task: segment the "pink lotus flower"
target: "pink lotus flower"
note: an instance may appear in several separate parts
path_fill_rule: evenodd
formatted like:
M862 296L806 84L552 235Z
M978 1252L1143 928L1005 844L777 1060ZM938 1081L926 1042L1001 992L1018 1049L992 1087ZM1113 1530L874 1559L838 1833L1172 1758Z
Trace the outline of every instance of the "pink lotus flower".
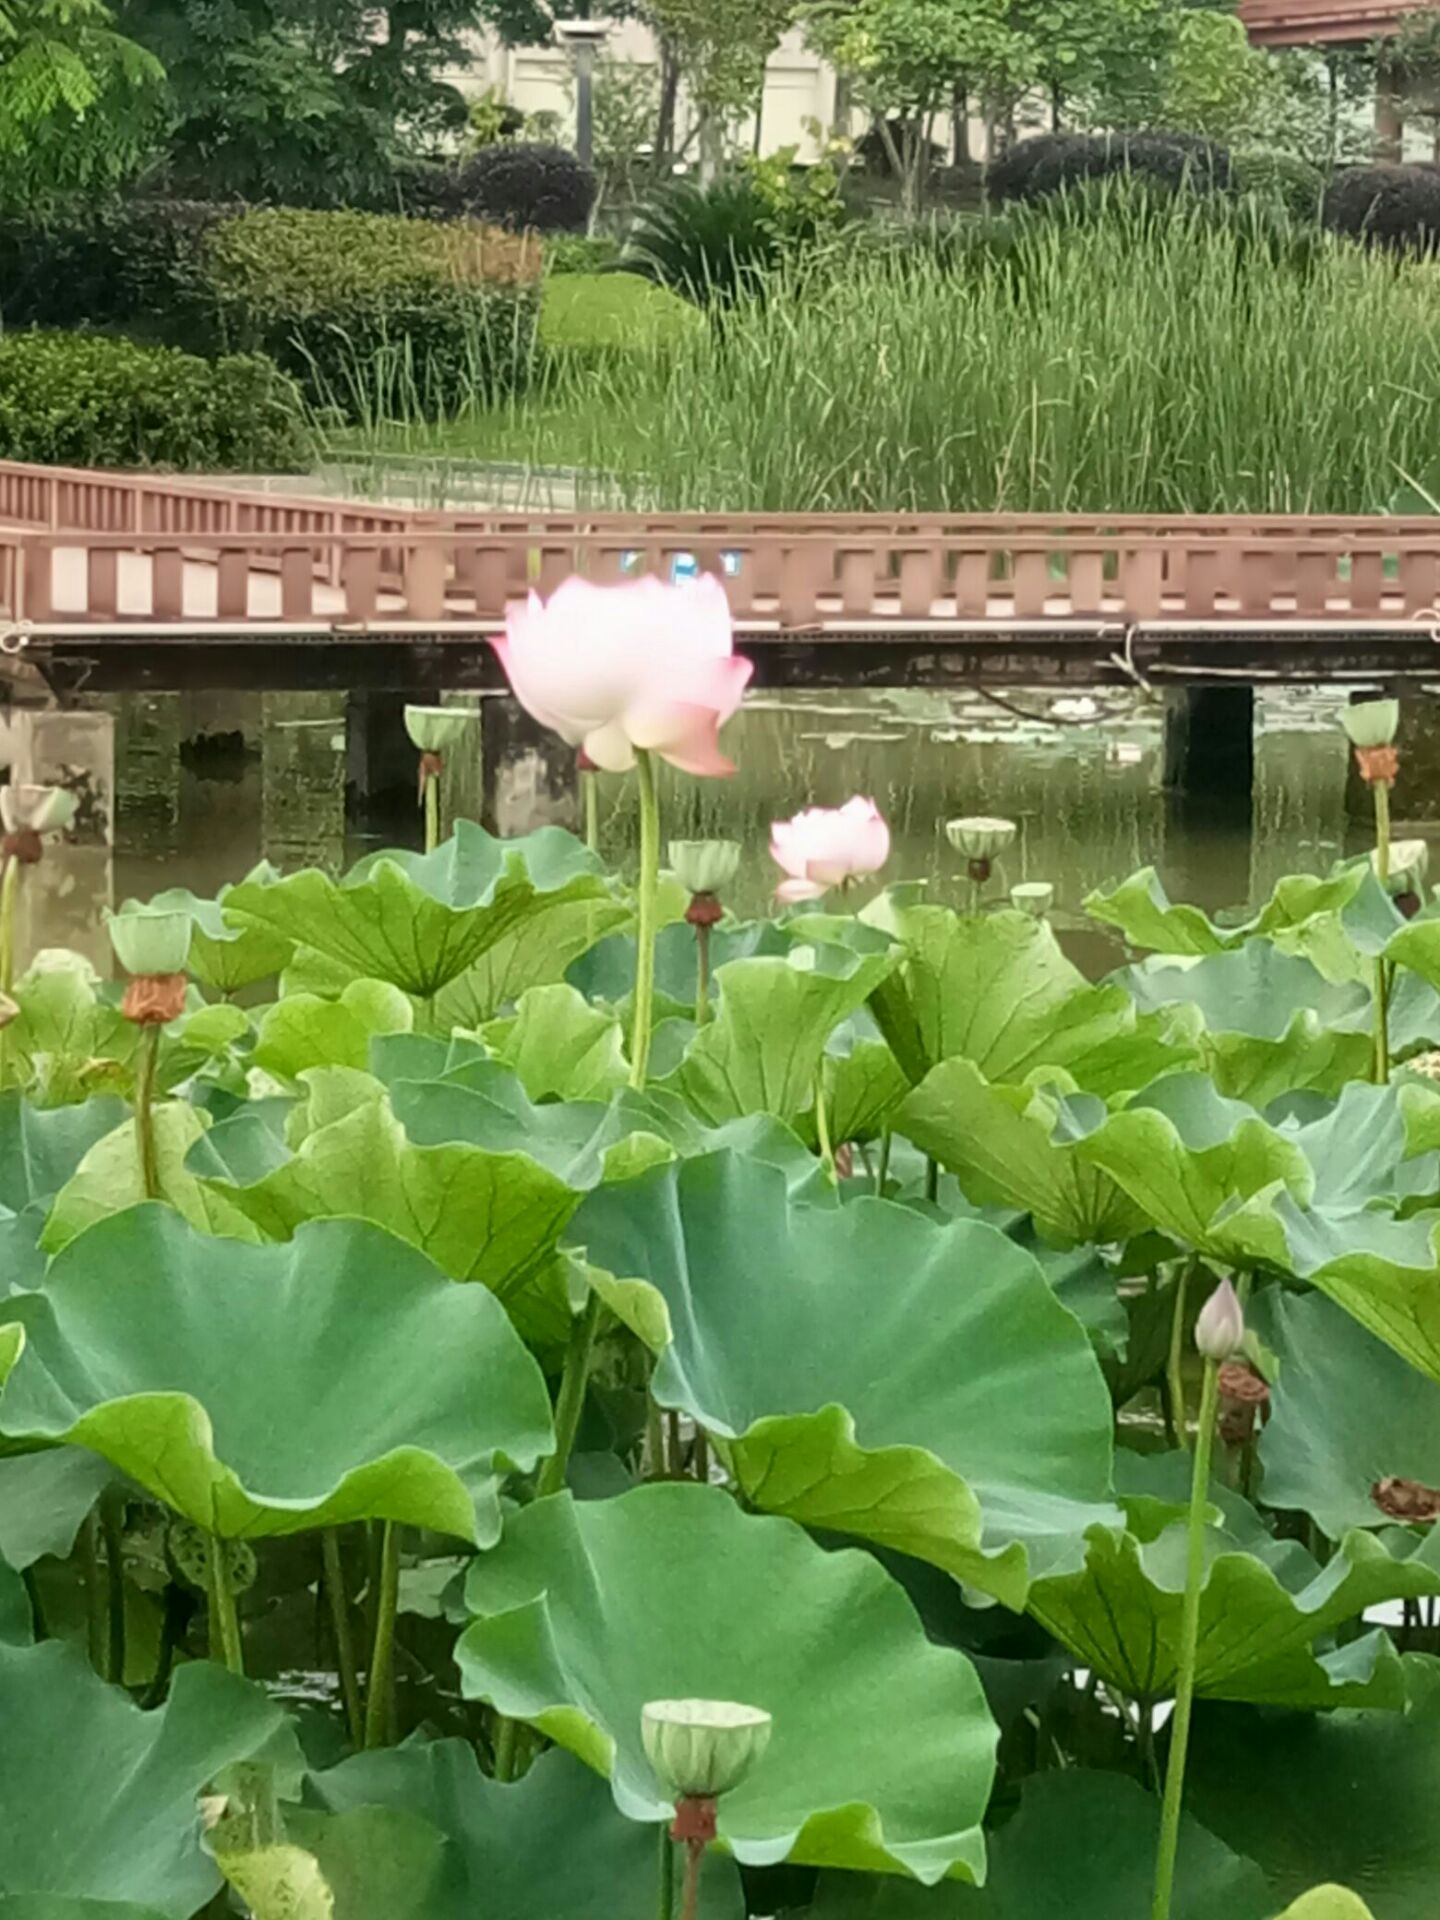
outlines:
M771 855L788 877L777 887L777 898L786 903L818 898L831 888L859 876L872 874L882 868L890 852L890 834L887 824L872 800L856 796L839 809L807 809L790 820L772 823Z
M493 641L519 704L606 771L623 772L634 766L636 749L652 752L684 771L700 775L728 775L736 770L718 748L718 728L736 712L754 667L734 654L730 607L721 582L708 575L667 586L654 577L602 588L576 576L564 582L546 603L532 593L526 608L509 612L505 637Z

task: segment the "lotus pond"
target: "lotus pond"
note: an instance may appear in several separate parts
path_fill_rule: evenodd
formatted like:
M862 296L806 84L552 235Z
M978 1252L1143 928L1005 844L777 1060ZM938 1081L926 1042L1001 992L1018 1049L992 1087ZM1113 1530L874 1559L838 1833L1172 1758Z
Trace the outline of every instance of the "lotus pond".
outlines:
M667 845L642 749L640 874L553 826L507 841L429 813L430 850L374 852L344 875L261 867L207 900L173 888L114 917L115 982L67 952L15 953L26 891L68 857L45 793L9 788L0 923L0 1238L0 1914L15 1920L151 1920L250 1912L260 1920L724 1920L808 1912L818 1920L1430 1920L1440 1907L1440 1085L1440 918L1415 847L1388 839L1392 719L1352 732L1378 815L1376 851L1279 882L1242 925L1170 900L1150 869L1090 895L1088 920L1125 950L1103 978L1083 974L1056 939L1044 886L997 899L986 881L1008 823L953 823L954 906L907 874L863 807L864 857L789 829L775 840L791 905L740 918L734 849Z

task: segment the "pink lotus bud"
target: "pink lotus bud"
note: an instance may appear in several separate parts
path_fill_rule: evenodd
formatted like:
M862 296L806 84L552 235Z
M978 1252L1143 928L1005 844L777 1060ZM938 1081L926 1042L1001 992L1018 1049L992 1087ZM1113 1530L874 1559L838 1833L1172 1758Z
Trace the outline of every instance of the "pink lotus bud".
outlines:
M700 775L727 775L735 769L718 748L718 728L738 710L753 667L734 653L731 614L724 586L709 575L668 585L651 576L606 588L572 576L546 602L532 594L526 607L509 612L506 634L493 642L517 700L528 713L577 748L600 770L623 773L634 766L636 750L651 752L684 771Z
M787 821L772 823L771 855L787 876L777 888L777 898L786 903L818 898L831 888L860 876L872 875L883 866L890 852L890 832L873 800L856 796L839 809L807 809Z
M1195 1332L1195 1345L1205 1359L1218 1363L1226 1361L1241 1348L1245 1335L1245 1320L1240 1300L1231 1282L1227 1278L1217 1286L1198 1316Z

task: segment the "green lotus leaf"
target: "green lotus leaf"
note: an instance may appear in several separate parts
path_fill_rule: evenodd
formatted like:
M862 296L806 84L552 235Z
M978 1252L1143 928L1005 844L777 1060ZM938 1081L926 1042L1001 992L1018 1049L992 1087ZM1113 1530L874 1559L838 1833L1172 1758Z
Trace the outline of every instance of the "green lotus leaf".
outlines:
M578 1504L566 1494L538 1502L508 1521L501 1546L472 1564L465 1597L475 1619L457 1646L464 1690L532 1724L610 1779L617 1805L631 1820L665 1822L672 1809L645 1756L640 1737L641 1707L657 1697L742 1700L772 1713L775 1733L762 1760L718 1806L719 1837L741 1864L801 1863L906 1873L928 1883L943 1877L980 1878L985 1858L980 1824L990 1792L997 1735L975 1670L964 1654L930 1645L906 1596L867 1553L823 1550L791 1521L744 1514L725 1492L692 1484L651 1484L613 1499Z
M62 1559L71 1552L78 1532L101 1490L115 1478L110 1464L82 1447L50 1449L40 1453L0 1459L0 1557L9 1567L24 1570L48 1554Z
M956 1175L968 1197L979 1205L1012 1206L1030 1214L1043 1236L1062 1247L1123 1241L1142 1229L1148 1217L1100 1166L1078 1154L1077 1142L1106 1118L1103 1104L1093 1095L1059 1095L1046 1088L992 1086L968 1060L956 1059L938 1065L898 1108L894 1123L925 1152Z
M1145 1013L1185 1004L1197 1008L1205 1024L1200 1056L1221 1094L1262 1106L1296 1087L1333 1094L1368 1072L1373 1050L1371 994L1357 982L1331 983L1304 957L1283 953L1266 939L1251 939L1238 948L1180 964L1161 964L1153 960L1113 976Z
M0 1920L167 1920L158 1909L129 1902L119 1902L46 1894L8 1894L0 1891Z
M566 978L589 999L618 1007L628 1004L634 986L636 942L632 931L602 940L569 967ZM655 949L655 983L659 1005L694 1012L697 987L697 952L695 930L678 917L658 930ZM711 929L709 951L712 999L718 969L740 959L785 956L794 943L786 928L769 919L751 922L724 922ZM677 903L682 914L688 895Z
M631 908L619 899L586 899L553 905L533 921L522 924L489 947L475 963L443 987L434 999L436 1029L442 1034L456 1027L477 1028L496 1016L529 989L562 983L573 962L632 921Z
M909 1083L886 1043L875 1035L872 1023L863 1011L832 1035L821 1065L827 1121L833 1143L874 1141L893 1120L894 1112L909 1090ZM814 1110L804 1123L807 1137L814 1138Z
M453 835L428 855L394 851L368 856L338 884L318 869L308 869L268 884L243 882L228 894L224 911L229 922L303 944L354 975L387 981L419 999L428 999L475 964L486 951L561 906L609 899L608 886L596 857L560 828L545 828L517 840L496 840L473 823L461 820Z
M77 1649L53 1640L23 1651L0 1646L0 1713L7 1733L0 1745L0 1887L7 1894L0 1911L38 1917L48 1912L39 1899L94 1901L97 1915L134 1920L124 1903L130 1902L174 1920L187 1920L221 1885L220 1875L202 1846L196 1799L226 1766L251 1759L286 1730L285 1713L259 1688L206 1661L183 1666L176 1672L165 1707L142 1713L121 1690L103 1684Z
M714 1126L746 1114L766 1113L790 1122L813 1107L817 1077L831 1032L857 1011L898 961L898 952L861 956L835 945L799 948L784 956L732 961L718 970L719 1006L712 1020L696 1031L679 1066L656 1085L681 1097L703 1121Z
M243 1112L199 1138L186 1167L217 1206L240 1213L259 1237L287 1242L306 1221L349 1216L371 1222L417 1248L454 1280L479 1281L504 1303L526 1336L563 1342L571 1319L556 1255L560 1235L580 1201L580 1193L559 1173L520 1146L524 1137L517 1126L511 1149L496 1151L460 1142L414 1145L379 1086L336 1119L312 1126L293 1153L259 1117ZM333 1083L324 1074L309 1076L317 1097Z
M302 993L288 996L269 1008L261 1020L253 1056L254 1064L282 1081L294 1084L307 1069L325 1066L345 1066L360 1070L368 1070L371 1040L377 1035L408 1032L414 1023L414 1005L400 989L380 980L363 979L350 982L335 1000Z
M127 1108L119 1099L98 1097L78 1106L42 1110L34 1107L14 1090L0 1094L0 1204L18 1213L31 1204L49 1202L69 1180L91 1148L127 1118Z
M1273 1385L1270 1415L1259 1443L1265 1502L1275 1509L1308 1512L1332 1540L1348 1529L1391 1525L1371 1495L1376 1482L1394 1476L1440 1487L1440 1384L1415 1369L1334 1302L1320 1294L1297 1295L1277 1287L1266 1289L1248 1308L1248 1320L1281 1364Z
M360 1518L388 1518L483 1542L499 1533L497 1477L506 1461L526 1469L551 1447L549 1401L541 1373L486 1289L456 1286L415 1250L364 1222L319 1220L302 1227L285 1247L220 1243L195 1232L170 1210L152 1204L115 1215L78 1238L52 1262L44 1293L18 1297L5 1310L25 1339L0 1396L0 1435L11 1451L69 1443L91 1448L187 1519L226 1537L286 1534Z
M986 1885L980 1890L949 1884L930 1889L876 1876L824 1875L810 1911L813 1920L1150 1920L1160 1817L1159 1799L1123 1775L1072 1769L1034 1775L1022 1784L1019 1811L992 1836ZM1186 1816L1182 1823L1171 1920L1267 1920L1274 1908L1263 1874Z
M970 1221L941 1225L894 1203L864 1198L845 1208L800 1208L788 1202L782 1176L729 1153L664 1166L590 1196L572 1228L608 1304L660 1351L651 1387L659 1404L689 1413L715 1438L748 1500L757 1507L927 1559L1018 1608L1036 1568L1082 1562L1086 1528L1122 1522L1110 1498L1111 1414L1110 1395L1086 1333L1059 1303L1033 1260L996 1230Z
M1209 1495L1222 1523L1208 1527L1196 1686L1200 1697L1295 1707L1365 1704L1397 1707L1404 1697L1399 1657L1382 1631L1325 1650L1332 1635L1384 1601L1440 1593L1440 1555L1431 1547L1396 1555L1368 1532L1347 1533L1323 1569L1298 1543L1274 1540L1246 1501L1214 1484ZM1190 1463L1187 1455L1122 1456L1117 1459L1117 1481L1132 1507L1132 1531L1121 1538L1096 1529L1084 1571L1040 1579L1031 1590L1029 1610L1076 1658L1132 1699L1155 1702L1174 1693L1186 1572L1186 1524L1179 1503L1188 1498Z
M212 990L227 995L281 973L291 959L294 944L288 937L230 923L224 909L235 888L225 885L213 899L198 897L187 889L177 887L157 893L146 903L150 909L188 912L193 925L187 967L194 977ZM279 875L264 861L247 875L241 884L252 886L271 884Z
M1302 926L1323 914L1338 914L1357 898L1369 873L1368 862L1357 861L1322 879L1304 874L1280 878L1269 901L1257 916L1237 927L1220 927L1194 906L1171 903L1153 867L1143 868L1109 892L1097 889L1084 902L1085 911L1095 920L1118 929L1131 947L1165 954L1207 956L1239 948L1257 935L1274 936Z
M1344 1888L1330 1885L1314 1889L1296 1900L1278 1920L1376 1920L1371 1910L1358 1896Z
M1404 1659L1409 1701L1403 1712L1344 1711L1320 1716L1278 1716L1210 1708L1196 1716L1185 1789L1192 1811L1212 1832L1263 1867L1278 1901L1301 1897L1319 1881L1331 1880L1362 1898L1381 1920L1433 1920L1440 1877L1440 1825L1433 1817L1440 1780L1440 1661L1413 1654Z
M563 983L529 989L520 998L514 1014L484 1026L481 1037L497 1057L513 1069L531 1100L557 1099L570 1100L602 1099L628 1084L629 1071L620 1024L613 1015L592 1007L576 989Z
M1440 988L1440 920L1429 916L1400 924L1385 946L1385 957L1395 965L1406 967L1432 988Z
M146 1200L135 1121L128 1120L96 1142L85 1154L75 1172L56 1197L39 1242L44 1252L57 1254L88 1227ZM187 1168L187 1156L206 1133L207 1117L186 1101L169 1101L152 1109L159 1194L199 1231L231 1238L256 1241L260 1232L227 1195L209 1188Z
M617 1813L611 1794L596 1775L563 1752L548 1753L515 1785L502 1786L482 1775L471 1746L458 1739L358 1756L329 1771L309 1777L306 1797L331 1816L290 1817L286 1824L332 1866L337 1920L469 1920L482 1911L488 1920L614 1920L619 1913L647 1914L654 1902L657 1872L654 1834ZM428 1882L398 1888L393 1903L379 1904L376 1872L355 1872L360 1847L378 1866L393 1849L376 1844L381 1831L374 1816L410 1815L440 1846L432 1849ZM734 1863L713 1852L701 1873L701 1920L742 1920L744 1904ZM344 1853L349 1873L334 1871Z
M903 949L903 963L876 990L871 1009L900 1066L914 1085L944 1059L966 1058L993 1082L1020 1081L1037 1068L1068 1073L1081 1088L1107 1097L1145 1085L1161 1073L1194 1061L1193 1037L1175 1013L1141 1020L1129 995L1116 986L1093 987L1063 953L1049 924L1009 910L983 916L962 916L935 906L902 906L889 894L865 909L864 920L891 933Z

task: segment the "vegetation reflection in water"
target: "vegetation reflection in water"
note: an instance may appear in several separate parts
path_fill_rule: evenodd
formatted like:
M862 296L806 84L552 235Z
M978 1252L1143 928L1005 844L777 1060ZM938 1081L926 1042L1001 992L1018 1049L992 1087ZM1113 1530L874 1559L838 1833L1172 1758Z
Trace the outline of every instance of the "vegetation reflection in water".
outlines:
M191 1915L226 1879L259 1917L298 1914L1032 1912L1064 1896L1079 1920L1226 1910L1258 1920L1299 1899L1323 1872L1404 1913L1405 1890L1438 1879L1433 1823L1378 1812L1431 1796L1440 1660L1426 1620L1440 1591L1440 916L1418 859L1388 873L1368 852L1280 879L1246 923L1172 900L1152 869L1094 888L1082 910L1125 950L1093 979L1065 956L1042 895L1017 911L975 879L1008 835L998 820L882 830L868 805L831 829L790 826L768 884L820 895L756 915L727 855L656 872L670 832L703 841L711 817L676 780L642 780L639 881L555 827L503 842L464 819L431 852L372 853L339 879L261 865L209 899L170 886L111 923L124 991L62 953L21 958L5 1010L2 1190L9 1294L0 1315L0 1885L70 1912ZM4 843L9 872L63 869L66 849L28 828ZM740 802L729 815L753 890L766 863ZM1360 745L1371 782L1405 781L1383 742ZM663 753L711 755L630 708ZM928 889L908 863L935 839L944 886ZM613 763L648 751L629 736L602 748Z

